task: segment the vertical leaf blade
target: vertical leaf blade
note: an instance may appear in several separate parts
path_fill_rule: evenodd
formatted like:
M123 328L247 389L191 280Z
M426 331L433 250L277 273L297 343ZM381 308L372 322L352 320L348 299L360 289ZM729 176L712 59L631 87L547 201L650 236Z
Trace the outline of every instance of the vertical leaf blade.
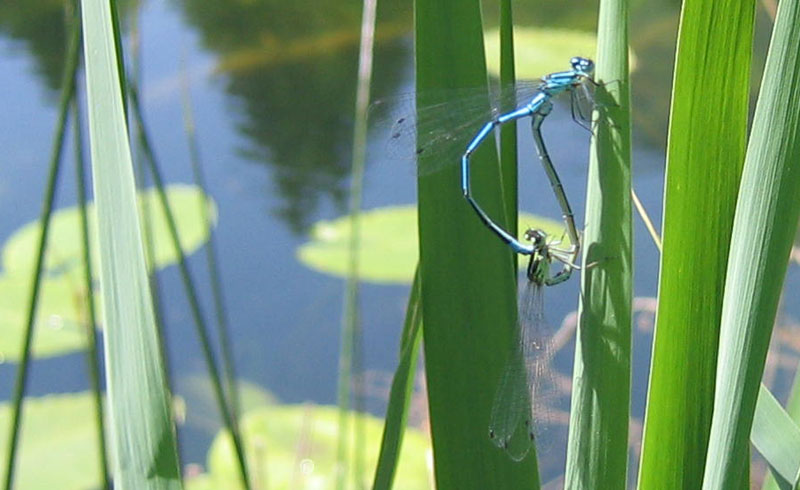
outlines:
M755 1L724 0L713 2L686 0L683 4L673 89L664 204L663 247L659 288L659 298L639 480L639 488L700 488L704 468L703 455L706 450L713 406L717 343L730 235L745 147L749 83Z
M155 325L136 204L134 179L114 39L114 30L109 2L102 0L83 0L83 15L91 155L98 226L106 369L111 427L111 446L116 487L122 489L172 489L181 487L174 428L170 410L170 402Z
M449 165L439 172L419 178L419 226L425 360L437 487L443 489L530 488L538 485L534 451L521 463L515 463L488 440L488 424L495 388L500 378L515 322L516 304L512 255L508 247L484 226L464 199L459 185L460 171L457 165ZM475 0L417 0L415 10L417 91L487 85L479 1ZM490 215L505 225L500 176L492 137L474 154L472 172L473 193Z
M595 267L584 269L581 279L582 292L576 346L565 488L581 488L626 489L631 370L632 279L632 216L630 195L631 173L630 101L628 67L628 2L624 0L602 0L600 7L597 65L595 79L602 84L596 91L600 118L592 145L586 206L586 225L583 243L583 264L598 263Z
M703 488L729 488L741 481L746 481L746 466L740 463L748 456L750 432L768 347L800 211L800 116L800 1L787 0L780 3L748 146L734 223L721 323L717 382L707 461Z

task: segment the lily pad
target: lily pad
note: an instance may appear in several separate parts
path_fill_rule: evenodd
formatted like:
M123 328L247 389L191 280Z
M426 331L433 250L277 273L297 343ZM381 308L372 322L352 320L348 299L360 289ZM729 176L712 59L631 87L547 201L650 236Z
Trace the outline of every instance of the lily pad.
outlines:
M568 70L570 58L574 56L583 56L593 58L596 51L596 37L594 33L565 29L541 28L533 27L515 27L514 32L514 44L516 64L516 76L520 79L536 79L553 72ZM486 31L484 37L487 62L487 69L494 77L499 77L500 60L499 33L497 29ZM635 58L631 52L629 59L632 72L636 64Z
M41 286L32 344L32 354L37 358L54 356L85 349L87 345L87 332L84 326L87 323L77 320L85 317L85 290L81 284L71 284L67 281L44 281ZM24 331L27 319L32 277L28 275L13 274L0 277L0 361L16 361L20 358Z
M177 383L177 392L181 394L187 407L185 425L194 429L199 429L211 436L217 433L221 427L221 422L213 387L207 376L195 374L181 377ZM237 379L237 384L239 399L239 407L242 414L278 402L274 395L260 386L243 379Z
M251 477L259 488L282 489L292 488L319 489L335 488L336 472L335 473L339 413L337 407L308 405L278 405L258 409L245 415L241 425ZM428 462L431 455L430 445L425 435L416 429L407 429L402 448L394 487L411 490L432 488L431 469ZM221 432L214 440L208 456L209 472L185 480L187 490L198 490L212 488L241 489L234 450L227 432ZM370 485L376 463L383 430L383 420L367 415L355 415L363 425L366 452L364 488Z
M43 281L40 293L32 349L36 358L61 355L85 348L87 335L85 328L88 316L86 309L86 295L81 245L79 208L73 207L53 212L43 275ZM20 350L30 297L31 282L36 250L41 230L39 222L35 221L24 226L10 237L3 250L4 274L0 276L0 361L7 360L16 361L21 354ZM190 254L199 248L208 238L208 232L200 205L207 205L212 223L216 220L216 207L196 186L174 185L166 189L168 200L175 217L184 254ZM151 190L143 194L140 203L149 206L153 216L152 221L155 267L162 268L178 260L170 239L165 216L158 205L156 192ZM91 236L94 241L95 225L95 212L93 204L87 207ZM99 272L96 254L93 257L93 272ZM100 300L96 294L96 310L100 319ZM91 249L96 253L97 246L92 244Z
M411 282L418 257L418 235L416 206L388 207L362 212L360 216L360 232L359 267L361 280L384 284L406 284ZM320 221L313 226L311 232L311 241L300 246L297 252L298 259L307 266L318 271L340 277L347 277L349 251L350 229L348 215L331 221ZM560 236L563 232L562 223L525 213L520 213L519 221L521 230L529 228L539 228L551 235Z
M100 466L98 452L97 431L93 401L90 393L52 395L38 398L29 398L25 400L23 418L24 424L15 469L15 488L33 490L44 489L82 490L101 487ZM3 402L0 406L0 421L11 421L11 405ZM9 424L1 423L0 428L0 440L7 441ZM7 461L7 447L3 443L0 447L0 460ZM5 479L5 464L0 470L0 476Z
M82 249L79 207L71 207L54 212L51 219L45 262L45 276L50 279L56 279L66 275L72 275L77 279L81 279ZM208 232L201 209L205 196L198 187L178 184L166 187L168 203L175 218L182 249L187 255L199 248L208 238ZM6 273L30 273L35 263L35 253L41 231L38 219L21 228L10 237L3 249L3 266ZM166 217L158 201L157 191L150 189L140 196L140 209L149 211L153 242L155 268L162 268L177 261L177 256L169 235ZM96 239L96 215L94 204L90 202L87 206L94 273L99 272ZM211 222L216 222L216 207L210 199L205 200Z

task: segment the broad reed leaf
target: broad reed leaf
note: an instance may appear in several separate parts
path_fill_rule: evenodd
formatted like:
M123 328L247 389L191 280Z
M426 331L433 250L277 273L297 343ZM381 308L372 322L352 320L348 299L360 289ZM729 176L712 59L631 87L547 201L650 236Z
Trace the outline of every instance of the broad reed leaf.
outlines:
M111 423L109 440L115 489L181 489L174 427L161 352L157 334L140 230L135 187L114 35L119 28L113 21L110 3L104 0L83 0L82 4L91 154L95 200L97 208L100 266L100 282L102 290L106 377Z
M581 276L581 297L575 354L565 488L626 489L628 430L630 406L631 376L632 278L632 210L629 190L631 186L631 150L628 30L628 0L603 0L600 5L598 46L595 80L601 84L595 91L599 119L592 142L586 205L586 223L583 241L583 270Z
M748 480L748 474L749 438L769 343L800 213L800 146L800 1L786 0L779 5L746 155L734 222L722 312L714 409L703 485L703 489L732 488Z
M683 5L673 88L664 203L663 236L658 306L639 479L639 488L698 489L701 485L712 412L717 361L716 356L723 291L734 210L744 157L755 2L732 0L713 2L686 0ZM746 459L738 462L746 467Z
M483 225L463 197L460 186L461 176L457 164L418 179L420 258L420 272L422 280L423 332L430 418L434 452L436 487L442 489L539 488L534 450L522 463L516 463L491 443L488 437L488 425L493 396L505 365L516 317L515 270L511 250ZM479 86L487 83L479 1L473 0L418 0L415 5L416 88L418 92ZM509 227L494 142L489 138L472 157L472 190L484 209L502 225Z

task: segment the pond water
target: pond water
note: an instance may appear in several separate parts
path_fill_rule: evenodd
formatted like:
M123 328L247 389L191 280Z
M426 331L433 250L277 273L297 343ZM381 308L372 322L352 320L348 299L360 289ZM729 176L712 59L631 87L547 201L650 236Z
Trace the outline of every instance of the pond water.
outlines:
M347 198L360 5L354 1L287 5L276 1L233 6L218 1L202 6L176 1L146 3L138 9L142 100L148 125L167 183L192 183L181 99L182 78L189 81L198 140L209 192L219 209L215 237L238 375L287 403L335 404L339 339L344 280L305 267L296 257L298 247L307 242L311 224L344 215ZM17 229L39 217L50 150L63 54L63 14L60 8L39 11L21 6L0 8L0 98L4 122L0 137L4 163L0 168L0 241L5 242ZM634 118L635 189L660 230L666 114L678 4L664 1L648 16L640 15L642 30L665 32L658 42L633 36L638 65L634 79L634 100L644 108ZM364 368L371 374L368 407L376 416L384 413L388 380L394 370L409 286L363 283L360 309L364 328ZM207 376L176 266L160 271L170 364L177 393L192 399L191 380ZM373 98L413 91L413 67L409 9L397 1L380 9ZM582 224L589 134L572 122L567 104L558 104L545 125L545 139ZM370 138L364 196L364 209L415 203L416 178L409 164L385 161L381 153L388 135L374 130ZM521 124L520 209L558 220L560 212L538 165L527 125ZM32 395L87 390L83 355L73 354L36 362L29 387ZM658 253L639 217L635 219L635 296L653 298L657 292ZM652 334L647 327L652 305L643 300L642 329L635 329L634 416L642 417ZM184 462L204 463L213 432L202 420L214 420L214 411L197 416L189 406L189 418L202 421L180 430ZM557 326L577 307L578 281L572 280L546 296L548 322ZM556 27L592 31L596 7L590 2L575 1L550 17ZM209 316L213 313L203 251L189 257ZM57 207L71 207L77 202L70 160L63 167ZM0 399L10 397L15 364L0 365ZM573 354L569 343L554 361L562 375L568 376ZM563 456L563 432L553 431L552 453ZM538 24L529 12L520 12L520 23ZM790 271L787 286L798 283L797 271ZM135 8L131 4L122 17L130 21ZM559 408L568 409L567 396Z

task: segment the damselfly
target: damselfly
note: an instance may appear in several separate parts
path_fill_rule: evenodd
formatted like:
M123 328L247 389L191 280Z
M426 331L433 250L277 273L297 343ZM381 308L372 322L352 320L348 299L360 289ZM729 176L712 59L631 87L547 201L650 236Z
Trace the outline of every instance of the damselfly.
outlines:
M534 243L528 244L523 243L492 220L472 196L470 176L470 157L487 137L500 125L526 117L531 117L534 140L543 166L561 208L571 245L568 250L558 250L571 254L571 260L563 262L566 266L563 274L556 283L567 279L571 273L571 265L579 255L580 241L572 210L560 180L550 158L541 133L541 125L552 109L552 98L564 92L570 92L574 118L576 108L581 112L574 96L579 88L588 94L587 83L593 84L594 63L587 58L573 57L570 62L573 69L566 71L553 73L543 77L537 91L526 105L515 110L499 116L486 123L482 127L468 144L461 158L461 185L463 194L476 212L483 223L496 234L517 253L530 256L540 251Z
M542 137L541 126L553 107L552 99L564 92L569 92L573 119L585 127L590 118L590 111L582 101L588 102L593 108L593 98L589 87L598 85L593 79L594 63L587 58L575 57L570 60L572 69L547 75L538 81L520 81L510 87L504 86L491 91L488 96L485 88L450 89L424 92L380 100L372 104L370 116L378 127L388 126L389 137L385 155L395 159L416 161L419 174L424 175L438 170L457 161L456 155L461 155L461 187L464 195L484 223L516 252L525 255L532 254L532 246L521 242L501 227L485 212L472 195L470 177L470 157L498 126L530 116L535 144L543 167L561 208L571 245L569 250L575 260L579 252L579 237L571 207ZM502 107L514 107L510 112L500 112Z
M569 252L553 247L559 242L549 242L546 234L542 230L530 229L525 234L533 249L526 272L527 280L520 286L518 324L510 354L493 402L489 427L489 436L494 444L505 451L512 459L519 461L527 455L536 437L536 421L547 413L545 407L551 396L553 385L552 372L549 364L553 354L552 339L543 314L543 287L566 281L573 268L579 268L570 262L571 256ZM551 273L551 266L555 260L564 266L555 273Z

